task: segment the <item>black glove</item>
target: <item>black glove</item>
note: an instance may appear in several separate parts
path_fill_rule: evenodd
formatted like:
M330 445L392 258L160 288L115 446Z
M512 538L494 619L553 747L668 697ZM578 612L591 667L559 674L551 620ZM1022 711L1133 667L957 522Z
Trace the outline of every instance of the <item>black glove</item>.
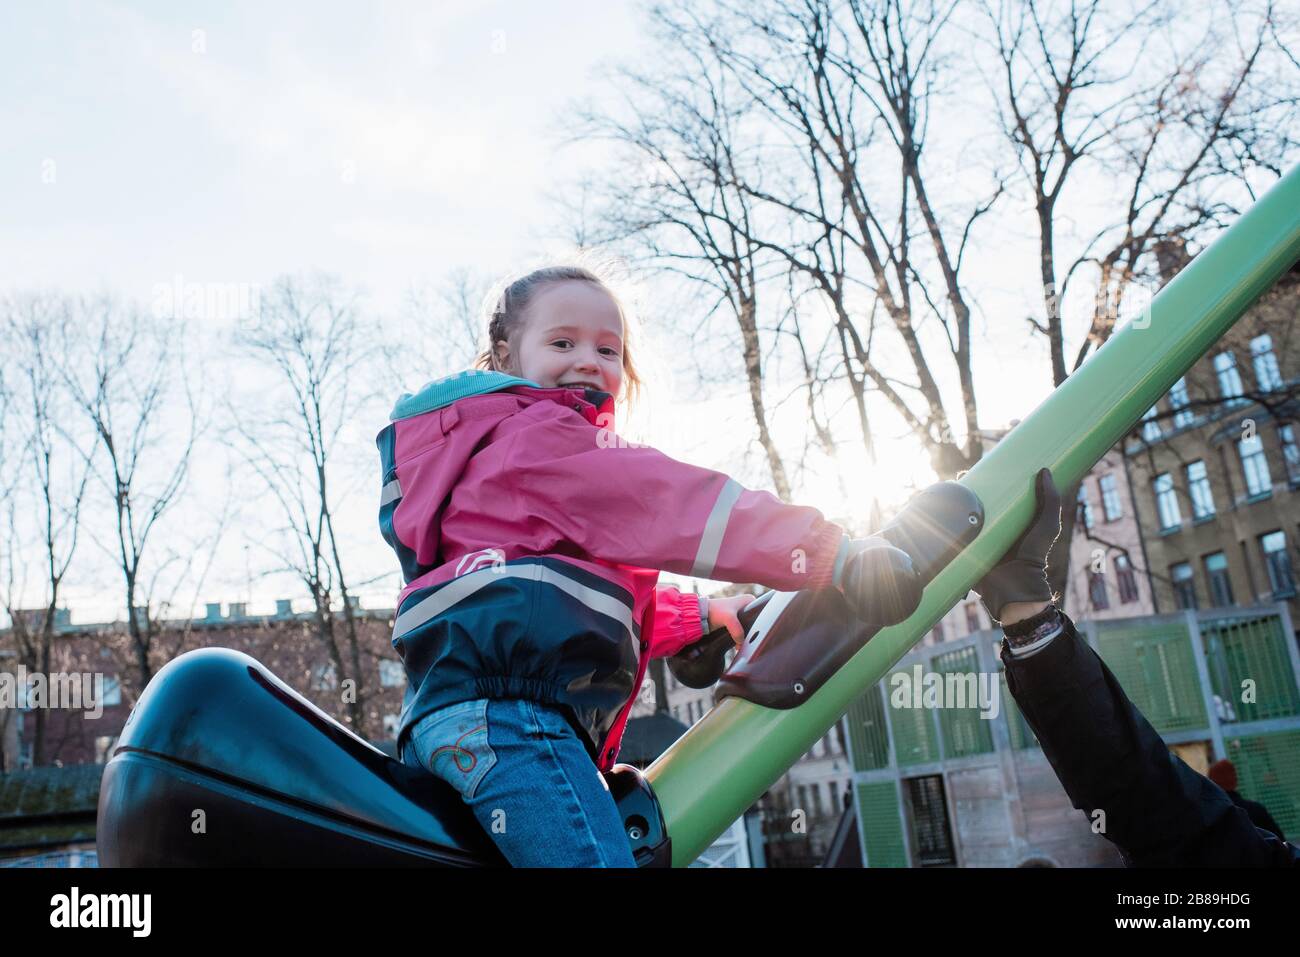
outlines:
M886 626L894 625L909 618L920 603L924 585L916 571L909 555L879 535L855 540L848 542L848 552L838 583L854 613L865 622Z
M1037 508L1027 529L1003 556L999 562L974 588L992 619L1000 622L999 614L1006 605L1015 602L1052 602L1054 598L1046 577L1047 557L1061 530L1061 499L1049 469L1044 468L1037 472L1035 486Z

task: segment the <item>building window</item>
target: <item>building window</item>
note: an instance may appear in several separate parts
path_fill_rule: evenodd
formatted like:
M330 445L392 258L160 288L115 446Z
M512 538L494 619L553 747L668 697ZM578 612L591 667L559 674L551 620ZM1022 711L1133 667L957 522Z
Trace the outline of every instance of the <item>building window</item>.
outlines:
M1089 590L1091 603L1094 609L1101 610L1108 608L1109 604L1104 574L1100 572L1089 572Z
M1104 517L1107 522L1115 521L1122 517L1123 511L1116 478L1114 474L1108 474L1101 477L1099 483L1102 499Z
M842 810L839 789L839 782L832 780L829 783L831 801L833 810L837 813Z
M1204 563L1206 574L1209 584L1210 597L1212 606L1217 607L1230 607L1234 602L1227 562L1225 554L1221 551L1205 556Z
M1207 475L1206 465L1202 459L1186 465L1186 476L1190 492L1193 515L1194 520L1204 519L1215 515L1215 509L1211 488Z
M1232 352L1222 352L1214 357L1213 364L1218 380L1222 398L1230 400L1242 397L1244 391L1239 371L1236 366L1235 357Z
M122 700L120 682L117 677L107 675L103 677L102 692L102 705L106 707L120 705Z
M942 774L905 779L911 812L914 851L918 866L952 866L956 864L950 825L947 811Z
M1177 529L1181 524L1181 516L1171 473L1162 473L1153 480L1153 488L1157 506L1161 531Z
M1174 428L1181 428L1191 424L1195 417L1188 407L1190 403L1185 377L1179 379L1170 390L1169 397L1171 407L1174 411L1173 424Z
M1258 434L1244 439L1237 441L1238 449L1246 484L1248 496L1252 497L1270 492L1272 487L1267 461L1262 442Z
M965 606L965 611L968 633L973 633L980 630L981 624L978 606L974 603L967 603Z
M1176 604L1181 609L1197 609L1197 601L1192 566L1188 563L1180 563L1171 567L1170 572Z
M387 737L395 739L399 729L400 719L398 714L389 713L383 716L383 726L384 732Z
M1078 520L1084 525L1085 529L1091 530L1094 524L1092 511L1087 492L1086 484L1081 483L1079 487L1077 500L1078 516Z
M1278 427L1279 440L1283 453L1288 480L1293 484L1300 484L1300 445L1297 445L1294 426L1289 424Z
M379 663L379 670L381 687L396 687L404 685L406 680L404 666L402 662L389 659L381 659Z
M930 637L932 645L944 642L944 629L942 619L933 626Z
M1260 541L1274 597L1288 597L1295 594L1295 586L1291 563L1284 532L1279 530L1261 536Z
M1260 391L1266 392L1281 389L1283 382L1273 348L1270 335L1264 334L1251 339L1250 347L1257 383Z
M1144 415L1142 421L1143 422L1142 431L1143 438L1148 442L1153 442L1161 438L1162 432L1161 426L1155 419L1158 413L1158 408L1154 405Z
M1117 578L1120 604L1126 604L1138 600L1138 591L1135 574L1128 556L1122 554L1115 557L1115 566Z

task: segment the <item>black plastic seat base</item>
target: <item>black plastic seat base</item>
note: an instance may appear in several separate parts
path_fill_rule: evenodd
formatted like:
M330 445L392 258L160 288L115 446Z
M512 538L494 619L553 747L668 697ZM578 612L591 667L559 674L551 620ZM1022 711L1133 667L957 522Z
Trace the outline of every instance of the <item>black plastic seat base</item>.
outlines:
M108 867L173 866L409 866L462 867L505 866L509 864L454 789L434 775L402 764L369 744L294 691L251 657L229 649L207 648L179 656L157 674L132 711L103 775L98 806L97 840L100 864ZM667 866L670 847L660 809L643 775L634 767L619 765L605 777L629 827L631 848L639 866Z

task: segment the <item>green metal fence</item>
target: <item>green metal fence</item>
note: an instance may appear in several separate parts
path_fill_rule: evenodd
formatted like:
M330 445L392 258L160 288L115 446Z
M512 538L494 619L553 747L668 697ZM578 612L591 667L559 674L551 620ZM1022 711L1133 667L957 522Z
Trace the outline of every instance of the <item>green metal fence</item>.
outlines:
M978 701L978 690L981 679L977 648L972 646L935 656L932 660L933 671L945 681L945 691L953 691L946 703L951 705L938 710L943 757L956 758L993 752L994 748L989 721L981 717ZM962 700L968 702L964 708L955 705Z
M1281 619L1275 615L1201 623L1201 630L1205 643L1208 669L1213 690L1222 703L1220 720L1229 724L1300 715L1300 691L1289 663Z
M1130 620L1096 622L1098 652L1119 680L1125 691L1156 729L1163 734L1208 727L1206 700L1199 682L1189 628L1184 620L1156 624Z
M1010 746L1014 751L1039 749L1038 742L1010 692L1004 670L999 675L1002 710L1007 724Z
M881 769L888 766L890 757L890 743L885 716L881 687L877 684L854 702L848 713L850 730L849 739L853 768L860 771Z
M904 842L901 810L896 782L890 781L857 785L862 838L869 867L909 867L909 862Z
M1237 769L1240 793L1246 798L1264 804L1290 841L1300 839L1300 729L1276 733L1225 739L1227 755Z
M912 707L909 702L907 707L890 707L889 719L893 734L894 750L899 767L938 762L942 756L935 728L933 711L922 707ZM912 676L911 668L901 672L895 671L887 677L888 684L882 689L888 701L891 697L891 692L896 686L894 680L896 674L905 674L910 683Z

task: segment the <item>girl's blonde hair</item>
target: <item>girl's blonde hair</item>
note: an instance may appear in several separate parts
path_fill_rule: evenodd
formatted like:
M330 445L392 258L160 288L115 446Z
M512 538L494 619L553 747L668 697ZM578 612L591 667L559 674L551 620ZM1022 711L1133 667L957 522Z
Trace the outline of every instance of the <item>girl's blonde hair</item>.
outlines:
M500 371L496 357L496 344L510 339L520 330L527 309L538 292L549 284L566 281L580 281L590 283L609 295L618 308L623 327L622 365L623 369L623 398L629 407L640 397L643 382L633 361L630 344L631 324L622 300L609 283L597 270L573 262L542 267L500 283L488 296L484 308L487 324L487 346L473 361L473 368Z

